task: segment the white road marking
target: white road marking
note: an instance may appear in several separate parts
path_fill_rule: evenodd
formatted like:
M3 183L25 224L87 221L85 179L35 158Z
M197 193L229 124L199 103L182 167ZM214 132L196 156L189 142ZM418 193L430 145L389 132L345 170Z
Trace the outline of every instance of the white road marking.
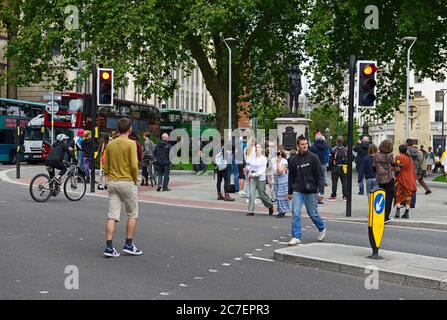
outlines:
M241 230L238 228L233 228L232 230L237 231Z
M239 257L235 257L237 258L234 258L234 260L239 261L243 259Z
M259 251L258 252L263 250L261 249L255 249L255 251Z
M188 285L182 283L178 285L181 287L187 287Z
M195 280L203 280L203 277L194 277Z
M219 271L215 269L209 269L209 272L213 273L217 273Z
M48 291L39 291L39 293L44 294L48 294Z
M272 240L272 242L277 243L280 241L278 240Z
M285 245L289 244L286 242L277 242L280 244Z
M160 295L168 296L170 294L167 292L164 292L160 293Z
M229 266L232 264L228 263L222 263L222 266Z
M265 247L271 247L271 244L264 244Z
M247 256L252 256L252 254L248 253L244 254Z
M251 259L266 261L270 262L274 262L274 260L270 259L264 258L253 256L249 257Z

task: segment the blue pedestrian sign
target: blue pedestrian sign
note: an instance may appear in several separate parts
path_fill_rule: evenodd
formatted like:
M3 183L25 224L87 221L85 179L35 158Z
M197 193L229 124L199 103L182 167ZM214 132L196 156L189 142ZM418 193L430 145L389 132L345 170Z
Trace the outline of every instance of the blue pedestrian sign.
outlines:
M383 194L382 193L378 193L375 198L374 201L374 208L377 214L381 214L384 212L385 204L385 199Z

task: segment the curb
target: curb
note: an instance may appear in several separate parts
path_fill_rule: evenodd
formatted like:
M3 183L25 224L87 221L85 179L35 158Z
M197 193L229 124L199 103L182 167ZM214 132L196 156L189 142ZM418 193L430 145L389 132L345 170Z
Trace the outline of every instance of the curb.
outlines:
M447 183L432 181L427 181L428 186L435 188L446 189L447 189Z
M286 249L276 249L273 258L275 261L292 264L335 272L357 276L361 277L365 277L365 267L360 265L345 263L327 259L302 255L296 255L288 254L283 251ZM424 276L393 272L379 267L380 280L410 286L414 286L423 288L447 291L447 278L441 279ZM371 264L374 264L374 260L371 260Z
M436 230L447 231L447 224L443 223L428 222L422 221L406 221L398 220L400 221L393 220L386 224L388 226L405 227L419 229L427 229ZM354 219L340 218L334 218L330 219L333 221L344 222L348 222L363 223L367 224L369 220L365 219L360 219L352 218Z

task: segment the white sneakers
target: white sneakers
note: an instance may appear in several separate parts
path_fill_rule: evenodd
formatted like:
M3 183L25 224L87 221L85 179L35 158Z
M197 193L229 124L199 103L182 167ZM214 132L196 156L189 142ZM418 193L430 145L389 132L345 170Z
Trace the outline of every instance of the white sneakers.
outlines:
M243 190L238 192L239 196L244 197L248 196L247 195Z
M301 243L301 240L297 238L293 237L288 243L288 246L295 246ZM326 233L326 228L320 232L319 233L318 237L318 241L323 241L325 237Z
M301 240L297 238L293 238L288 242L288 246L295 246L301 243Z
M324 229L320 232L319 231L318 241L323 241L325 237L326 233L326 228Z

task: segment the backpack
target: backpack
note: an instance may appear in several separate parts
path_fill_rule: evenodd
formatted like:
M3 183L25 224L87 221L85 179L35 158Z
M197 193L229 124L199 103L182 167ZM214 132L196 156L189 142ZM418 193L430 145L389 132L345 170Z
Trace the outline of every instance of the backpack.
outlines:
M337 146L333 149L332 156L332 165L335 166L336 166L348 163L347 162L347 153L346 149L342 146L342 147Z
M220 152L216 155L215 160L215 162L219 171L222 171L226 169L228 164L228 161L225 159L224 154L224 149L222 148Z

